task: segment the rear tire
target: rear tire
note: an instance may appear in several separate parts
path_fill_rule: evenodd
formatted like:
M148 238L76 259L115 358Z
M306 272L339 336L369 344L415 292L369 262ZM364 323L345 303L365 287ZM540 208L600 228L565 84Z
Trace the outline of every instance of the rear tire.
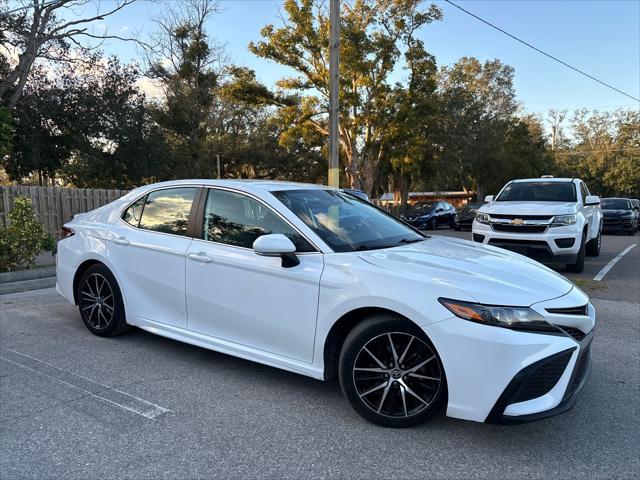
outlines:
M391 314L378 314L370 317L357 325L346 338L341 351L339 362L339 378L342 391L354 410L364 418L378 425L387 427L404 428L421 424L434 415L441 407L447 396L446 378L439 355L421 329L407 321Z
M105 337L113 336L127 331L129 327L126 322L123 299L117 281L109 269L104 264L96 264L89 267L83 274L78 284L76 295L81 317L86 327L95 335Z
M600 255L601 245L601 232L599 232L596 238L589 241L586 245L586 253L588 256L597 257Z
M576 262L572 264L567 264L567 271L575 273L582 273L584 269L585 249L585 245L586 235L583 233L580 248Z

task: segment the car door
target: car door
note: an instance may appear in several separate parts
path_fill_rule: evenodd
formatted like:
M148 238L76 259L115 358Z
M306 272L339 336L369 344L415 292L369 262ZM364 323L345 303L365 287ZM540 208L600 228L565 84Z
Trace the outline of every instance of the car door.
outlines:
M185 255L192 240L187 234L188 221L199 187L193 186L166 188L153 191L142 197L124 210L121 220L109 231L108 256L115 267L121 290L125 301L127 317L130 322L135 324L135 319L149 320L186 329L187 321L185 295Z
M188 329L202 334L306 362L312 361L320 278L323 266L323 255L292 226L266 204L256 198L240 192L218 188L210 188L203 201L199 233L200 239L194 239L188 250L186 269L186 296L188 312ZM300 264L290 268L283 267L281 258L266 257L255 254L252 248L255 239L267 233L280 233L289 237L296 246Z

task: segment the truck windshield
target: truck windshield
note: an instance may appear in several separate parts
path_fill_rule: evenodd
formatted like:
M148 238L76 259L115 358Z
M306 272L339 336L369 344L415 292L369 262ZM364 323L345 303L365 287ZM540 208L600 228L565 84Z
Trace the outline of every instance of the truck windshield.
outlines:
M576 202L576 190L573 182L513 182L505 187L496 199L496 201L514 201L545 202Z
M312 189L305 190L301 189L271 192L279 200L336 252L348 252L388 248L410 243L422 241L425 237L392 216L363 200L336 190Z

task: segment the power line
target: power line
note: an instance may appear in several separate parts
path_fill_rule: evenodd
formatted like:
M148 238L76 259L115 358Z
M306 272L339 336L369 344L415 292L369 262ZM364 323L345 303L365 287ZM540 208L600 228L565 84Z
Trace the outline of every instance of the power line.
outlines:
M640 99L637 98L593 76L575 67L552 55L517 37L509 33L497 26L469 11L449 0L443 0L458 9L480 21L530 48L567 67L601 84L640 103Z

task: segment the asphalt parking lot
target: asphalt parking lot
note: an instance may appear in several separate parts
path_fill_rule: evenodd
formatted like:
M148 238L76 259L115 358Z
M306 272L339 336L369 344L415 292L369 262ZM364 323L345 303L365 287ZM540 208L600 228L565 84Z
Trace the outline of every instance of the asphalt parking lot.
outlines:
M592 279L619 253L640 240L638 236L604 236L602 256L588 259L584 274L568 276L590 294L599 316L593 347L594 361L591 378L577 406L566 414L530 424L511 426L486 425L451 419L441 414L428 423L410 430L385 429L368 423L350 410L336 382L322 382L159 337L137 330L109 340L94 336L83 326L76 309L50 289L0 296L0 477L4 479L27 478L350 478L639 478L640 468L640 245L628 251L599 282ZM438 230L434 233L470 237L469 233Z

